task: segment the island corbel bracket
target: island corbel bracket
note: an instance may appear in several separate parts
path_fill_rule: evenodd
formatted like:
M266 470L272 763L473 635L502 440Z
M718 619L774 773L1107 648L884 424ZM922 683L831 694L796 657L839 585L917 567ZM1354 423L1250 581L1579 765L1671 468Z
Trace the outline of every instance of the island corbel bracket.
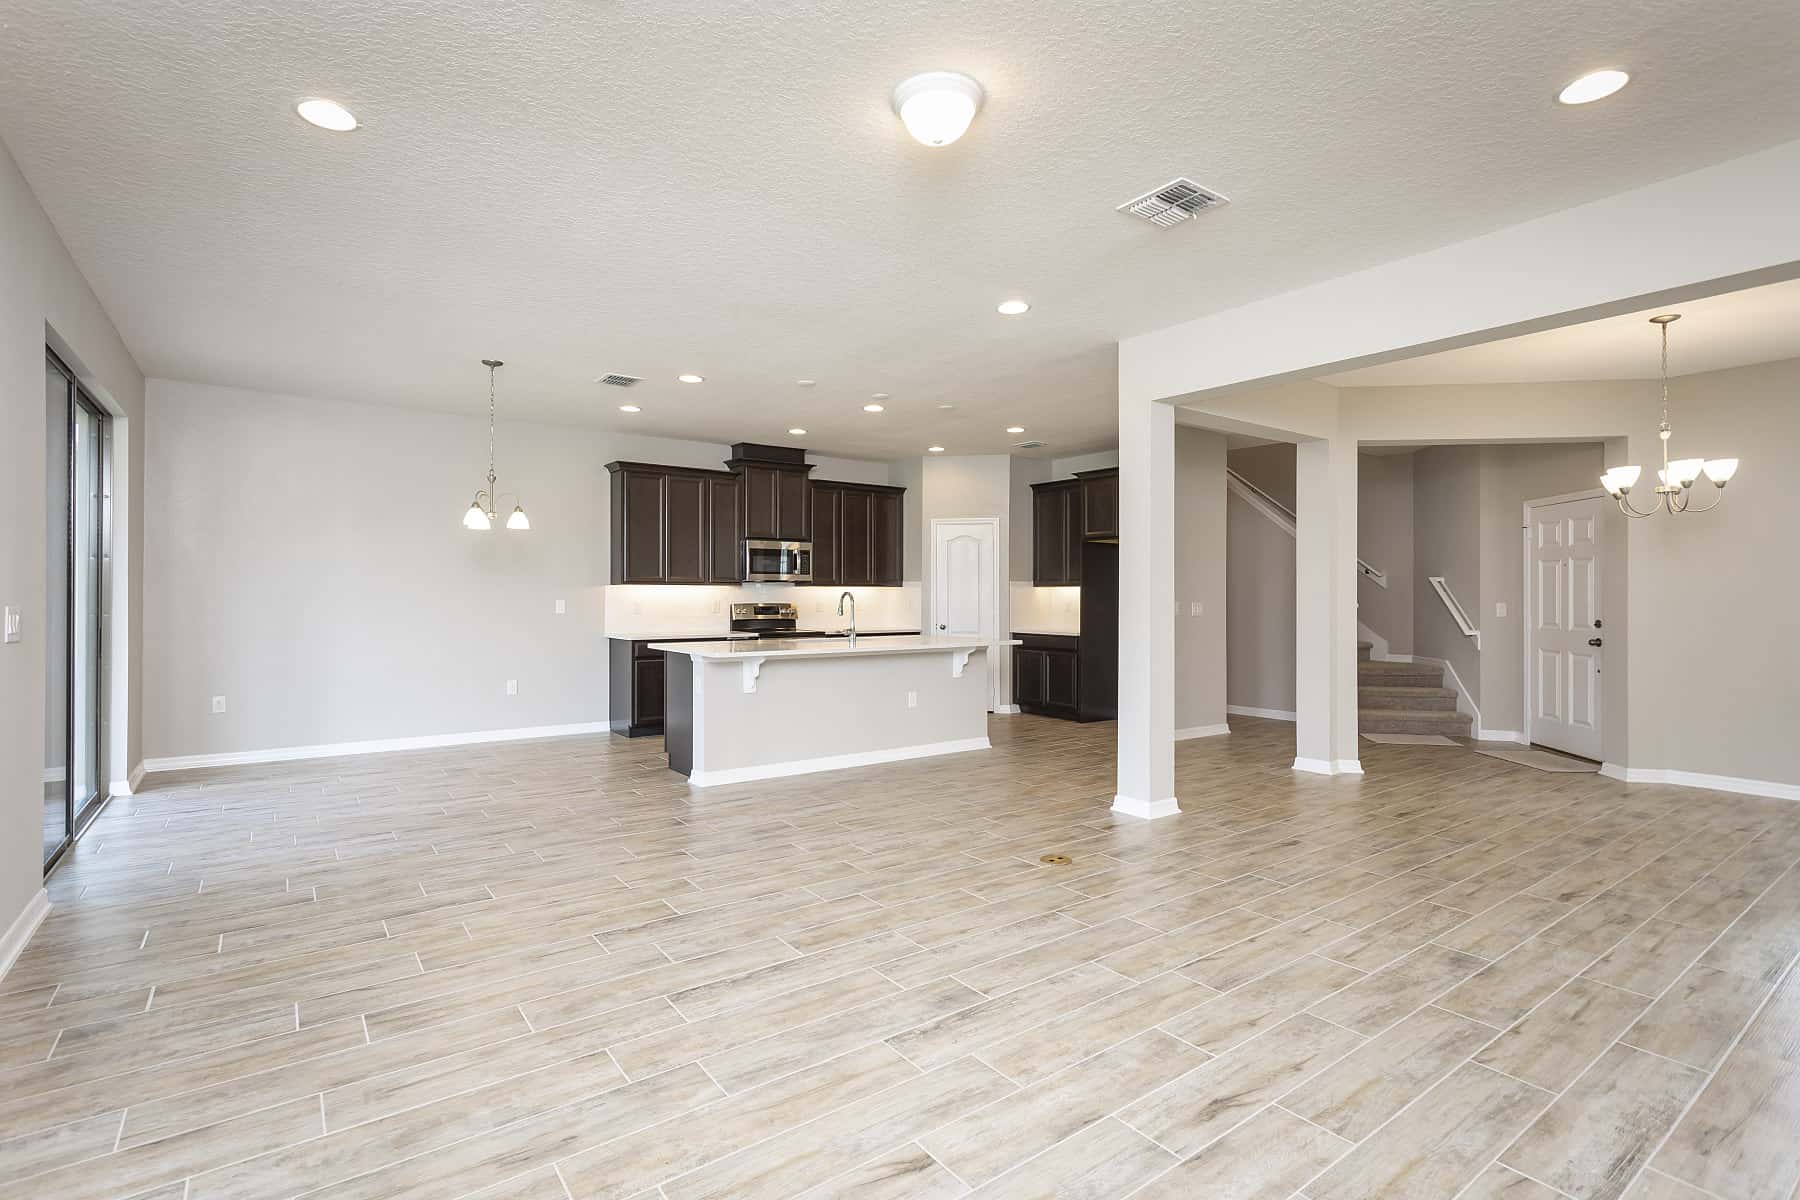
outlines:
M745 658L742 663L742 691L746 694L754 694L757 690L757 681L765 659L760 656Z
M955 679L963 677L966 666L971 656L978 647L970 647L970 648L954 650L951 655L952 674Z

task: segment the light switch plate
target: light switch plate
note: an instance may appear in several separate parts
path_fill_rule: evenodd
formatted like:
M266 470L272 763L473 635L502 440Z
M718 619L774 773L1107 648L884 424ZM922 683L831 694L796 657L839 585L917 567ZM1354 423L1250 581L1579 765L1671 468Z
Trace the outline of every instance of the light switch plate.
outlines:
M516 696L518 692L518 685L516 680L510 679L506 681L505 691L508 696Z
M222 714L227 711L226 700L225 696L220 695L211 697L211 712L214 714Z
M559 598L554 601L554 612L558 615L562 615L566 613L566 600Z
M3 643L17 643L21 640L22 612L18 606L8 605L4 607L3 622Z
M1194 601L1190 605L1190 616L1195 617L1201 617L1204 613L1204 607L1202 602Z
M1505 602L1495 602L1495 614L1496 618L1505 618L1507 615L1507 606Z

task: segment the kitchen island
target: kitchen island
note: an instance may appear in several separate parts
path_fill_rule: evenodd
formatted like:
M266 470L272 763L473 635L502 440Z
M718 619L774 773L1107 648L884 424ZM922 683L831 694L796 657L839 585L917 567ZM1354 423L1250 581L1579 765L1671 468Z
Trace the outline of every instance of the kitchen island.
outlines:
M670 766L697 787L733 783L990 748L986 725L989 703L988 643L963 636L863 636L856 638L651 643L667 660L664 735Z

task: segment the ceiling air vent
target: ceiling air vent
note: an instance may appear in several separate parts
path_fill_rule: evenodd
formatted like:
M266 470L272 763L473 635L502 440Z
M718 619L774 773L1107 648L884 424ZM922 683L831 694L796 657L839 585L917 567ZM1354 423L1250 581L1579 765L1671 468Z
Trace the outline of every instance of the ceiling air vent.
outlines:
M606 385L624 388L632 387L641 382L641 378L617 373L609 373L599 378L597 382Z
M1018 449L1031 449L1044 447L1047 443L1041 440L1032 439L1013 444L1013 448Z
M1229 198L1182 177L1118 206L1118 210L1164 228L1173 227L1208 210L1230 204Z

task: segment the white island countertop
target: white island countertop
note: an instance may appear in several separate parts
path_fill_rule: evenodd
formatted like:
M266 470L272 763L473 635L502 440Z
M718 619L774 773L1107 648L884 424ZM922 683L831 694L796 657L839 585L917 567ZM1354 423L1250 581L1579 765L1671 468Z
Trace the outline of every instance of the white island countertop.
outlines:
M649 648L701 660L843 658L865 655L906 655L984 649L991 645L1017 645L1016 640L1002 638L990 643L974 637L927 635L874 636L870 633L852 642L843 638L761 638L755 641L712 641L651 643Z

